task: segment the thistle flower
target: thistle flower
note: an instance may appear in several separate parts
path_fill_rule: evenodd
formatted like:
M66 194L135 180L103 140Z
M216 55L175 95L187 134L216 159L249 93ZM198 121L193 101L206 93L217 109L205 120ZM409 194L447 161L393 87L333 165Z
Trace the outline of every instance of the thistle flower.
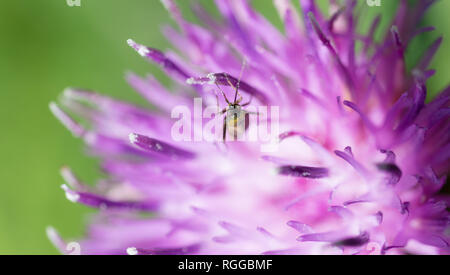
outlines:
M323 15L312 0L300 0L302 15L286 0L275 0L275 5L284 23L284 32L279 31L245 1L215 1L223 19L214 19L198 5L193 8L203 26L188 23L172 0L162 0L180 29L165 27L164 34L181 54L171 51L165 53L129 40L129 45L148 61L158 64L174 81L170 91L153 77L143 78L134 74L126 75L130 85L157 108L150 110L83 89L69 89L64 92L60 104L50 103L51 112L76 136L84 140L90 152L101 158L101 166L107 177L95 187L86 186L66 167L61 171L67 183L63 188L69 200L100 209L88 228L85 239L78 241L82 254L399 254L405 253L448 254L450 238L448 205L450 197L438 194L446 181L450 154L449 87L426 105L426 82L435 72L427 68L442 39L438 38L411 72L406 70L404 52L413 37L434 28L415 28L424 12L434 1L420 0L413 7L401 0L390 28L379 44L373 39L381 18L376 18L367 34L357 33L356 1L348 0L343 8L331 0L332 15ZM172 109L181 105L193 110L192 96L202 98L206 104L225 103L219 88L232 99L235 85L251 106L280 106L278 150L270 153L261 152L259 143L230 142L182 141L174 141L170 132L174 121L169 117ZM64 254L67 243L51 228L48 236ZM248 65L238 81L244 59ZM356 42L362 43L361 50L355 51ZM89 122L86 127L79 119Z

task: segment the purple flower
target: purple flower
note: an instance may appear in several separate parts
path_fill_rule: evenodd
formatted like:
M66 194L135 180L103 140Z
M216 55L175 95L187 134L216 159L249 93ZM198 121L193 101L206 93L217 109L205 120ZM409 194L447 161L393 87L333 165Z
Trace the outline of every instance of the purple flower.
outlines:
M423 0L412 7L400 0L397 14L383 40L377 44L373 37L380 21L376 18L367 34L357 33L358 19L354 11L357 2L349 0L343 8L331 1L331 16L323 15L312 0L300 0L303 14L299 15L288 0L273 1L284 23L284 33L279 31L245 1L215 1L223 19L214 19L198 5L193 9L204 24L200 26L186 21L172 0L162 0L180 29L165 27L164 33L181 55L171 51L164 53L129 40L129 45L148 61L158 64L175 81L168 89L152 77L143 78L134 74L126 75L130 85L157 108L151 110L114 99L94 92L78 89L66 89L59 105L51 103L51 111L75 136L84 140L91 153L99 157L106 178L93 187L84 184L67 168L63 168L62 174L67 183L63 188L69 200L99 209L83 240L78 241L81 254L393 254L411 253L449 254L450 231L449 196L439 194L449 171L450 143L450 87L429 103L425 103L427 89L425 83L435 72L427 67L442 41L439 37L410 73L406 70L404 52L412 38L433 28L415 28L424 12L434 1ZM247 109L263 106L279 106L279 135L276 143L277 149L267 153L260 150L262 142L230 141L230 134L224 134L226 140L205 141L194 134L191 140L174 140L172 129L175 122L170 116L176 106L185 106L188 112L195 113L194 97L202 99L203 104L217 107L219 111L228 106L221 115L229 132L240 119L230 120L228 111L238 107L246 114L251 114ZM48 236L62 252L67 254L65 241L50 227ZM191 127L203 126L202 118ZM355 51L355 43L361 43L361 50ZM242 96L241 106L233 105Z

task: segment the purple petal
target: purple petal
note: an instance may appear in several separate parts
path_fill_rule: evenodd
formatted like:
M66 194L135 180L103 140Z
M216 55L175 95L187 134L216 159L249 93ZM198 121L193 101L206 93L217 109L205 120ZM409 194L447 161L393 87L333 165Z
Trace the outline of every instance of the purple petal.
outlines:
M344 207L338 206L331 206L330 209L330 211L335 213L341 217L343 219L347 221L353 218L354 216L353 212L348 209Z
M354 157L346 152L344 152L336 150L335 153L337 156L343 159L347 162L359 173L363 176L366 177L368 172L367 173L367 169L364 166L354 159Z
M297 231L302 234L308 234L313 232L312 228L306 224L296 221L295 221L292 220L287 222L287 225L291 227Z
M184 80L190 77L187 73L171 60L166 57L161 51L151 48L145 46L137 43L130 39L126 42L133 48L142 56L153 62L154 62L164 68L168 73L173 74L179 78Z
M62 189L65 191L67 199L75 203L80 203L90 207L105 209L121 209L126 210L149 211L154 211L158 208L158 204L149 202L125 202L113 201L101 196L92 193L75 191L69 188L65 185L62 185Z
M400 169L396 164L392 163L388 163L384 162L385 163L379 163L376 165L379 170L386 173L390 175L390 178L388 182L389 185L393 185L397 184L400 180L402 176L402 172Z
M84 135L85 131L85 129L60 108L56 103L52 102L51 102L49 106L51 111L58 120L76 137L80 137Z
M184 247L163 248L159 248L145 249L141 248L129 247L126 251L128 255L186 255L195 253L199 251L202 245L198 244L192 244L194 245L182 246Z
M226 73L212 73L205 77L201 77L189 78L187 81L188 84L206 84L204 83L213 84L237 87L238 83L239 82L239 91L243 91L254 97L259 100L263 104L268 104L269 100L267 96L262 92L243 81L241 79L240 83L236 78Z
M193 153L173 146L158 140L141 135L133 133L129 135L130 142L143 150L156 153L161 154L170 158L175 159L191 159L197 156Z
M421 70L422 71L426 70L431 62L431 61L435 55L442 43L443 39L444 38L440 37L431 45L425 54L417 67L417 69Z
M340 240L334 243L334 245L338 246L353 247L359 247L363 245L368 243L370 240L370 236L368 232L363 232L362 234L356 237L351 237Z
M277 168L279 174L282 175L290 176L295 177L302 177L306 178L317 179L321 178L328 177L329 173L328 169L327 168L317 167L297 166L293 166L285 165L287 166L282 166Z

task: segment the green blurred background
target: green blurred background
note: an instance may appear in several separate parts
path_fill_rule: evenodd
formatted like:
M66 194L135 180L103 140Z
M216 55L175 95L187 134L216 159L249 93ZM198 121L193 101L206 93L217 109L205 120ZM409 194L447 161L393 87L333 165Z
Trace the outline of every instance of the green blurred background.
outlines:
M67 86L90 88L119 98L139 102L143 102L123 80L125 70L131 70L141 74L154 72L160 79L162 75L158 68L146 62L127 46L126 39L131 38L153 47L165 49L169 46L159 31L160 27L171 22L169 16L158 0L81 0L81 7L69 7L64 0L0 0L0 123L1 127L0 150L0 254L53 254L57 252L46 238L45 229L49 224L55 226L64 237L80 237L89 214L96 211L67 201L60 187L62 180L58 172L62 165L68 165L87 182L94 182L99 177L96 160L85 156L82 143L71 136L48 111L48 102L57 99L60 92ZM425 47L439 35L450 36L450 1L444 0L435 5L427 15L423 24L437 26L437 31L422 36L415 40L408 54L408 63L413 64ZM445 38L443 44L432 66L439 71L429 83L430 94L435 94L447 84L450 67L448 62L450 43ZM395 7L396 0L382 0L382 7L366 8L364 19L368 20L378 13L383 13L383 23L387 22ZM254 5L280 28L281 24L273 8L272 0L254 0ZM187 7L190 1L179 1L188 18L194 20ZM213 10L211 0L202 0L204 4ZM326 8L325 1L319 1L322 7ZM361 26L367 28L367 23Z

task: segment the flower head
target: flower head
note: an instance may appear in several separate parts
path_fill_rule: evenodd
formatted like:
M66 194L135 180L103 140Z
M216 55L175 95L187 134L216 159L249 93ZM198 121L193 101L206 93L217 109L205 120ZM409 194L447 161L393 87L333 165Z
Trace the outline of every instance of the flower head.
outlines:
M126 75L130 85L157 108L150 110L83 89L69 89L64 92L60 106L54 103L49 106L55 115L75 136L84 140L92 153L100 157L102 169L108 176L94 188L86 186L66 167L61 172L67 183L63 188L69 200L99 209L80 245L81 253L92 254L358 254L381 253L449 253L449 197L437 194L445 183L449 171L450 141L450 88L444 91L430 103L426 104L426 80L435 73L427 68L442 39L437 39L411 73L406 70L404 53L409 42L413 37L432 28L415 29L424 11L433 1L420 1L412 7L402 0L391 27L380 43L375 42L374 33L379 23L378 17L367 34L356 32L355 0L341 7L331 0L332 15L323 15L311 0L301 0L302 15L286 0L273 1L284 23L284 34L274 27L245 1L215 1L223 18L217 21L197 5L194 10L204 25L195 25L186 21L172 0L162 0L178 25L179 31L167 26L163 32L181 54L159 51L128 39L128 44L146 59L159 65L174 81L170 91L152 77L143 78L134 74ZM170 116L176 106L185 106L188 112L196 113L193 97L202 98L202 105L213 105L219 109L217 116L225 116L224 130L233 131L240 120L226 117L239 99L239 111L252 107L277 106L279 111L276 150L262 152L259 141L230 141L230 135L223 134L223 140L204 141L194 129L193 140L174 140L172 130L174 121ZM51 229L51 240L64 252L65 242ZM201 119L193 123L193 128L203 126ZM89 122L84 127L77 119ZM356 42L363 46L355 50Z

